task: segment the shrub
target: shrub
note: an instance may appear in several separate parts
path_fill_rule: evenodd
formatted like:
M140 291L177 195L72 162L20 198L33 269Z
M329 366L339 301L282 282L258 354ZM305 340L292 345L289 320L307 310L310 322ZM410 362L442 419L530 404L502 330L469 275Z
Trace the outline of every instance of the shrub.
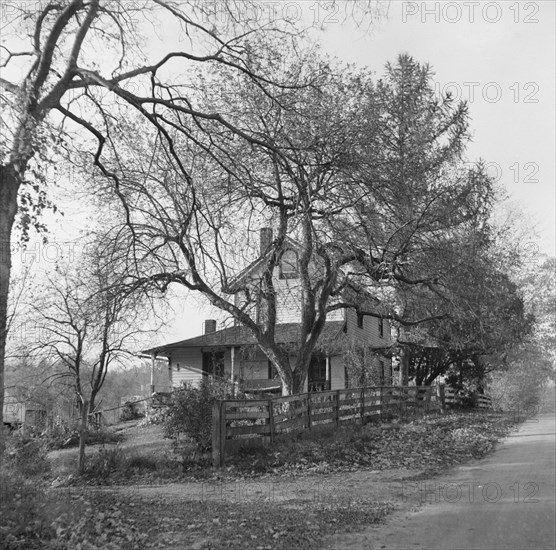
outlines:
M169 412L168 406L162 406L158 407L148 407L143 420L141 421L140 426L159 425L164 424L168 418Z
M504 372L497 372L492 374L489 389L489 393L492 399L494 408L506 412L512 412L519 416L523 415L528 416L533 414L538 411L540 404L544 388L543 381L531 374L530 370L520 364L512 365L511 370Z
M50 464L47 457L48 448L42 439L36 437L32 437L20 431L13 434L8 440L6 456L6 466L11 470L26 476L44 475L50 472Z
M137 419L141 418L145 415L141 410L139 404L134 402L126 402L122 410L120 418L121 421L128 421Z
M169 438L176 438L181 434L185 434L195 445L198 451L205 452L211 449L212 441L212 414L213 404L218 400L232 397L232 388L229 383L204 377L199 386L185 385L173 393L168 412L168 418L164 425L165 436Z
M118 445L107 449L103 446L98 452L92 455L86 460L85 473L94 477L106 477L115 471L124 471L127 467L128 459L122 448Z

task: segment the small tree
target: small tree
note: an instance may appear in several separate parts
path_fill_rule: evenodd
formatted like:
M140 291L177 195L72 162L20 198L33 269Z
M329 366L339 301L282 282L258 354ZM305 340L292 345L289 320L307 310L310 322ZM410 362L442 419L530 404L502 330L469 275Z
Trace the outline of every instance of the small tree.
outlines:
M137 320L150 304L145 294L138 291L132 292L122 285L122 265L118 263L116 254L109 240L106 246L101 239L88 247L91 256L81 259L77 273L70 264L58 264L49 278L49 287L45 297L34 305L36 316L41 322L39 337L33 346L35 353L50 355L62 363L72 376L81 416L80 427L80 442L78 468L81 474L84 467L84 455L87 436L87 417L94 410L97 397L102 388L110 367L123 361L130 356L138 344L138 337L148 332L137 325Z

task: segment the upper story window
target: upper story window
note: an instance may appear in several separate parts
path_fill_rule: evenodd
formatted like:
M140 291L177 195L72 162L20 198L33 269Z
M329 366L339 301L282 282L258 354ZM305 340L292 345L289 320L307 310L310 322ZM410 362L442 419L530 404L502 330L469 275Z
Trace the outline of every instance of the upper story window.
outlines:
M357 327L359 328L363 328L364 324L364 315L361 313L357 313Z
M292 249L288 249L283 252L280 261L280 278L283 279L298 278L298 257L296 252Z
M384 322L383 318L379 318L378 321L379 336L380 338L384 338Z

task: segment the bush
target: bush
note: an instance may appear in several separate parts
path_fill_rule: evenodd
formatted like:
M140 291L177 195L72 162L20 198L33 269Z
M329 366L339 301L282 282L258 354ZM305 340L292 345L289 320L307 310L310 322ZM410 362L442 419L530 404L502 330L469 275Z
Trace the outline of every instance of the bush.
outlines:
M20 431L13 434L7 441L6 458L6 466L11 470L26 476L34 476L48 474L50 471L50 464L47 457L48 450L43 440L39 438L27 435Z
M161 406L156 408L152 407L148 407L143 419L140 424L140 426L159 425L163 424L167 421L169 413L168 406Z
M55 450L79 444L78 443L79 436L78 431L75 427L71 427L68 423L61 421L56 421L52 426L44 435L44 440L49 450Z
M131 402L126 402L122 410L120 418L121 421L128 421L138 419L144 417L144 412L142 412L139 403Z
M118 445L110 448L102 447L99 451L86 459L85 472L87 476L101 480L105 480L111 476L128 478L135 474L156 473L164 475L171 474L175 474L179 466L178 461L165 457L141 454L124 449Z
M543 380L538 377L532 375L531 370L520 364L512 365L511 370L503 372L496 372L492 374L489 389L489 393L492 399L493 407L498 410L506 412L512 412L518 416L529 416L535 414L539 408L544 389Z
M86 460L85 469L85 473L94 477L98 477L102 478L107 477L113 472L118 471L123 471L127 469L128 459L122 448L118 445L107 449L103 447L96 453Z
M173 393L168 412L168 418L164 425L164 433L166 437L175 439L181 434L185 434L195 445L198 451L205 452L211 450L212 440L212 414L213 404L218 400L232 397L232 387L230 383L207 378L203 378L199 386L185 385Z

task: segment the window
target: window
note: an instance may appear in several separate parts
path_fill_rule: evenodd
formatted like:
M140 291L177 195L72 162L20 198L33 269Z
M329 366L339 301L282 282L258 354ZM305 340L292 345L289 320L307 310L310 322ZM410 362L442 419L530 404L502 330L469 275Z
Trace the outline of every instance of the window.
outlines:
M280 278L283 279L298 278L298 257L296 252L292 249L288 249L284 251L280 260Z
M384 322L383 318L379 318L378 322L379 334L380 338L384 338Z
M319 391L325 391L330 389L330 380L327 379L327 362L325 354L314 354L311 358L308 374L308 392Z
M359 328L363 328L364 324L364 316L363 314L358 312L357 315L357 327Z
M224 351L215 351L213 352L202 352L202 368L203 376L211 375L217 377L224 377Z

